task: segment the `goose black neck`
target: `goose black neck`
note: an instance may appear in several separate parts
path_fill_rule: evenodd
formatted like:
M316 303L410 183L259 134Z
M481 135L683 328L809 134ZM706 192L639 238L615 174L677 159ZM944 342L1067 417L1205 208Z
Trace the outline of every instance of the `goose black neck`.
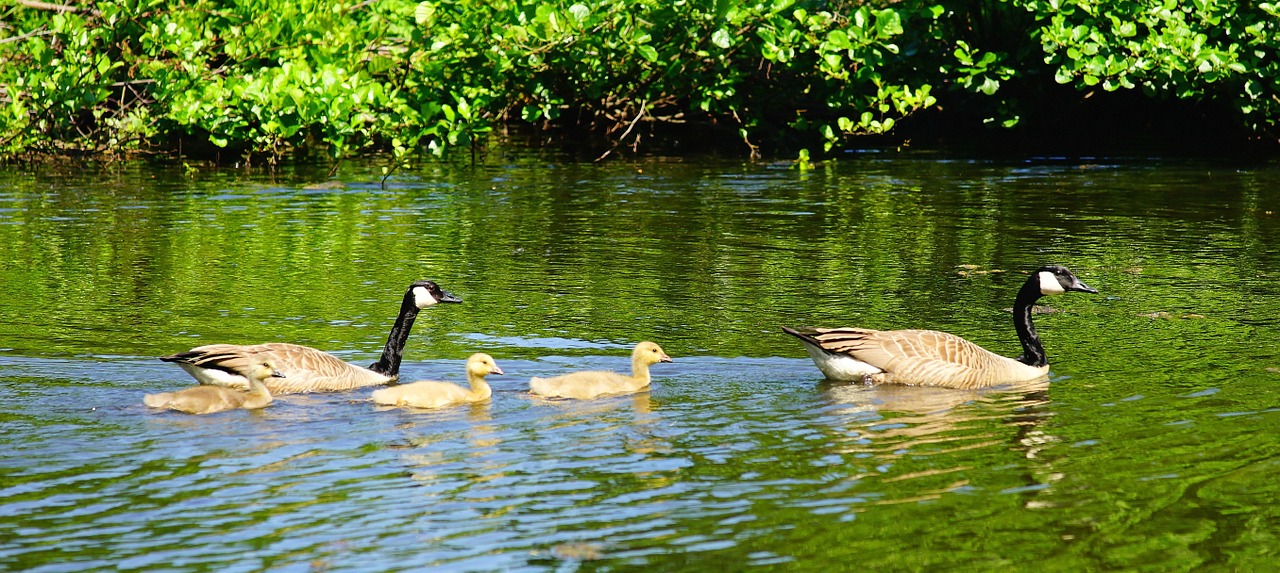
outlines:
M1024 352L1016 360L1033 367L1041 367L1047 365L1047 358L1044 350L1032 321L1032 310L1035 303L1042 295L1037 276L1033 275L1023 286L1016 297L1013 309L1015 328Z
M419 310L415 303L412 291L405 294L398 317L391 330L379 361L371 365L369 369L375 372L391 377L397 376L401 364L403 350L407 342L410 332Z

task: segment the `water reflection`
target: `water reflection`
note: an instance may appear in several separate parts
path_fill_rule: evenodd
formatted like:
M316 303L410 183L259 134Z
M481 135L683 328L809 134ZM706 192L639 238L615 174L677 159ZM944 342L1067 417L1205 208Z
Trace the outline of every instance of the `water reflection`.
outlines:
M993 569L1048 560L1064 570L1193 565L1260 569L1273 562L1276 484L1265 476L1280 453L1273 391L1280 269L1279 171L1173 163L959 162L906 157L842 161L803 177L781 166L667 162L551 167L516 157L483 167L433 165L379 190L376 170L350 172L341 188L301 190L290 182L219 172L187 178L139 169L99 178L0 176L0 507L0 568L29 571L160 568L366 570L388 562L450 570L649 569L701 571L710 563L818 571L846 562L883 570ZM459 360L478 350L495 354L511 376L495 379L490 403L441 411L379 410L362 393L282 396L267 409L200 418L149 412L138 403L144 393L190 384L186 376L152 358L213 340L248 343L287 339L329 350L358 364L376 359L404 283L425 276L455 288L466 304L420 317L405 354L404 379L453 377ZM997 352L1014 353L1005 309L1025 268L1063 262L1108 294L1036 320L1059 378L986 391L822 384L801 348L776 329L797 322L934 328L958 333ZM527 378L572 369L618 369L621 350L643 339L659 340L678 361L657 373L650 392L591 401L547 401L527 395Z

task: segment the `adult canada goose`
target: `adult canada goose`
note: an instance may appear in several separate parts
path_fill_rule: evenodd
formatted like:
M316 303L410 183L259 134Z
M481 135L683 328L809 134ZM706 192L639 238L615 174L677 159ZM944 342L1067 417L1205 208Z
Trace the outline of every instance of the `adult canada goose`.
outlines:
M451 383L435 381L418 381L411 383L377 390L372 393L371 398L376 404L392 406L405 406L419 408L437 408L486 401L491 397L492 392L484 377L491 374L503 375L504 373L491 356L483 353L475 353L466 361L466 368L470 390Z
M268 362L256 356L245 368L236 374L247 378L249 388L248 393L224 387L203 385L184 389L176 392L168 393L149 394L144 396L144 405L155 408L164 408L194 414L207 414L240 408L245 409L256 409L264 407L273 401L273 397L264 383L264 379L284 377Z
M1028 278L1017 294L1013 310L1015 327L1024 351L1017 359L1004 358L956 335L930 330L901 330L883 331L860 328L782 328L786 332L800 338L814 362L827 378L832 380L906 384L968 389L1036 379L1046 375L1049 369L1045 353L1031 319L1032 306L1041 296L1061 294L1070 291L1097 293L1096 289L1087 286L1063 266L1049 265L1040 268Z
M385 384L397 379L403 350L418 312L422 309L440 303L460 303L461 299L442 289L433 281L421 280L411 284L404 295L400 311L390 332L380 359L367 368L355 366L314 348L288 343L270 343L251 345L217 344L202 346L159 359L176 363L203 384L240 388L247 388L248 381L239 373L256 354L272 362L285 377L282 382L268 380L268 389L275 394L340 391L368 386Z
M530 388L532 393L548 397L587 399L609 394L633 393L646 389L650 384L649 366L661 362L672 362L672 360L656 343L645 341L636 345L631 356L632 374L629 376L609 371L581 371L550 378L533 377L530 381Z

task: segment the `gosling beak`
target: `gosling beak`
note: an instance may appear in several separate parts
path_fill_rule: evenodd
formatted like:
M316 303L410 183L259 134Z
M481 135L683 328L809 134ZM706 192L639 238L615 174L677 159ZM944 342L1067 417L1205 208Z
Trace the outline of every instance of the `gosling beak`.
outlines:
M442 295L444 295L440 298L439 302L446 303L461 303L463 299L447 291L441 289Z
M668 354L663 353L660 359L660 362L664 362L669 363L674 361L667 355Z
M276 378L285 378L286 376L279 371L277 370L272 370L271 377Z
M1093 294L1097 294L1099 292L1097 290L1087 285L1078 279L1076 279L1068 290L1072 291L1089 293Z
M499 375L503 375L505 374L503 370L498 366L496 364L490 369L490 374Z

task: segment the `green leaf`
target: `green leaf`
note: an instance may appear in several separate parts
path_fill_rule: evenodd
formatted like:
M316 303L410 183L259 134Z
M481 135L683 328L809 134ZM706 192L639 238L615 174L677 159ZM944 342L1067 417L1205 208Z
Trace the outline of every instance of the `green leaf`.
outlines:
M732 44L732 39L728 31L723 28L718 28L712 35L711 39L713 44L714 44L722 49L728 49Z
M418 4L415 9L414 14L415 21L417 25L427 27L431 24L434 18L434 14L436 9L434 2L424 1Z
M658 54L656 49L646 44L638 46L637 50L644 59L651 63L657 62L658 58Z
M837 29L828 33L826 42L832 47L836 49L847 50L852 48L848 35L844 30Z

